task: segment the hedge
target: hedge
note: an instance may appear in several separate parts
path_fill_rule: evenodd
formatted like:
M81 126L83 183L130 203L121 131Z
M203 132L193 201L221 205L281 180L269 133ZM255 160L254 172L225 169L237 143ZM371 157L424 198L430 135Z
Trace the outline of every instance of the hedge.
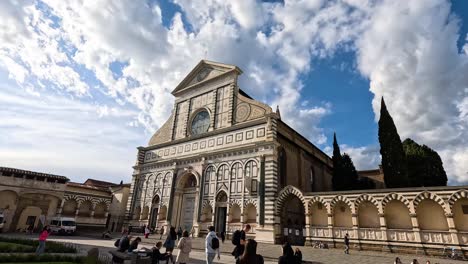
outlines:
M9 255L2 255L0 259L0 263L16 263L20 262L24 263L31 262L41 262L45 263L62 262L81 263L85 263L85 257L68 256L58 255L50 255L46 254L37 256L38 255L30 254L26 255L22 254L11 254Z
M14 238L4 237L0 237L0 242L12 243L10 245L6 244L0 244L0 253L22 253L35 252L36 249L39 243L37 240L25 239ZM64 244L52 241L46 241L46 247L45 252L52 253L77 253L77 249L71 244Z

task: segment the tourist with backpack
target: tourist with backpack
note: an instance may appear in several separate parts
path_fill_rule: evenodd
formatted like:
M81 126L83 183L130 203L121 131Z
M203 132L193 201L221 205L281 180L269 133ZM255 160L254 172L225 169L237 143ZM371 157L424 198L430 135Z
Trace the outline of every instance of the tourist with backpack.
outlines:
M210 226L208 229L209 232L206 237L205 241L206 261L207 264L212 264L217 253L219 261L220 257L220 247L219 249L220 243L218 238L216 235L214 226Z
M237 260L243 254L246 242L246 233L247 233L251 230L251 226L248 224L246 224L243 230L236 230L232 236L232 243L235 247L232 253L231 253Z

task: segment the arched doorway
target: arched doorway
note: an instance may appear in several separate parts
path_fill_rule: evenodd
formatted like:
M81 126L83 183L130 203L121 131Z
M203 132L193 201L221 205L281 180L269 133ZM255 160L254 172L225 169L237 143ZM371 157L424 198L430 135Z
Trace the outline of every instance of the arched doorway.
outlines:
M226 231L226 227L227 209L227 200L228 200L226 192L222 191L221 191L217 194L216 199L216 203L215 207L216 211L215 228L217 232L221 233Z
M281 229L283 233L283 242L288 242L293 245L304 245L305 239L303 230L305 227L305 210L304 206L302 202L296 195L290 194L285 200L282 207L281 214Z
M177 183L175 193L175 204L177 204L176 211L175 224L176 228L180 227L185 230L191 231L194 224L196 209L197 189L198 185L197 178L193 173L189 172L181 176Z
M149 224L151 228L156 228L159 209L160 197L157 195L155 195L152 201L151 208L151 213L150 220Z

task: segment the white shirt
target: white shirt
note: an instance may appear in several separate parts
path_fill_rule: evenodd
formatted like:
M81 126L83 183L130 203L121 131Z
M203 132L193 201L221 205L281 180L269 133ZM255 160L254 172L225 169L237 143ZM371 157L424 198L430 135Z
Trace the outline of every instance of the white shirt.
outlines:
M205 249L206 253L211 254L218 254L218 257L220 254L220 248L216 249L214 249L211 247L213 238L217 238L216 234L214 231L210 231L207 235L205 241Z

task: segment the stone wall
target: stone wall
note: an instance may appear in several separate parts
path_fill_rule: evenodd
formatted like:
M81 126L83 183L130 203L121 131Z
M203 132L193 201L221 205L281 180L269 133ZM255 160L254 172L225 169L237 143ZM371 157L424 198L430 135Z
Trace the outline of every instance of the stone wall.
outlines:
M442 252L443 248L451 246L464 251L468 251L468 195L467 186L447 187L385 189L379 190L337 192L304 193L292 186L288 186L279 193L277 204L276 214L280 215L283 206L289 206L283 202L290 196L297 196L303 204L305 209L305 226L303 230L307 245L311 245L319 241L335 246L340 246L343 242L344 235L348 232L352 244L359 248L385 250L391 251L424 250L428 253L435 254ZM276 237L281 239L281 233Z

